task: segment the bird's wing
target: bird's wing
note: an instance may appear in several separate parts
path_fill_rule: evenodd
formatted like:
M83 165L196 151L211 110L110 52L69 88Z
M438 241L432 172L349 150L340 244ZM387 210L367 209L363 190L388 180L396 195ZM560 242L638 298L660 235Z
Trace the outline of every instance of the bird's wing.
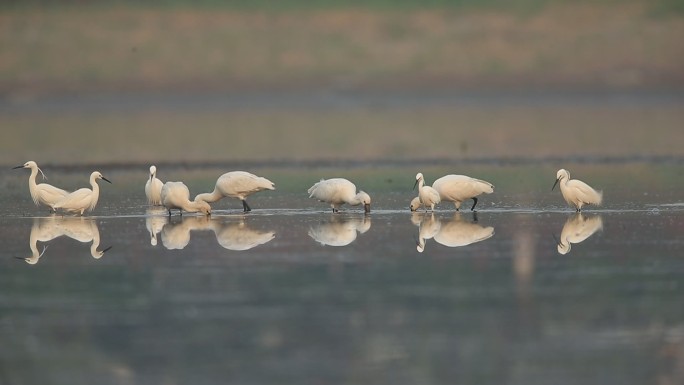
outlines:
M55 208L73 209L77 209L86 208L90 206L92 190L86 188L82 188L71 193L67 195L62 199L55 204Z
M567 182L567 186L577 191L577 198L581 201L585 203L589 203L597 205L601 203L602 199L602 193L598 192L591 187L585 183L579 180L571 180Z

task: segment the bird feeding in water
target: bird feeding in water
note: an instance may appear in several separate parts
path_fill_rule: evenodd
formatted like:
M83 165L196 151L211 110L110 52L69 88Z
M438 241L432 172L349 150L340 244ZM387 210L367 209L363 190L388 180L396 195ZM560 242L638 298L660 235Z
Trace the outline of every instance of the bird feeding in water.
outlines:
M441 201L449 201L454 202L457 211L460 211L460 206L465 200L472 199L474 203L470 210L473 211L478 202L478 196L484 193L487 194L493 193L494 187L491 183L464 175L458 175L450 174L435 180L432 186L439 194ZM410 206L411 211L416 211L421 205L419 197L412 199Z
M99 197L99 186L96 180L101 179L111 184L111 181L107 180L98 170L91 173L89 180L92 189L84 188L79 189L67 195L55 204L53 208L63 210L72 213L80 213L81 216L86 211L92 211L97 205Z
M206 202L201 200L189 201L190 193L188 187L182 182L166 182L161 189L161 201L163 206L166 207L170 217L172 209L178 209L181 216L183 211L192 213L195 212L200 212L206 215L211 215L211 206Z
M275 184L268 179L243 171L233 171L221 175L216 182L213 192L199 194L195 197L195 201L203 201L209 203L215 202L225 197L237 198L242 202L244 212L249 212L251 209L246 200L247 196L263 190L275 190Z
M354 206L363 204L365 214L370 212L371 199L369 195L363 191L356 192L356 186L348 180L343 178L333 178L328 180L322 179L307 190L310 198L314 198L322 202L325 202L330 204L334 213L338 212L342 204L348 204Z
M157 206L161 205L161 191L163 184L161 180L156 177L156 166L152 165L149 170L149 177L145 185L145 193L149 204Z
M45 180L47 179L35 161L29 161L22 165L14 167L12 169L27 168L31 169L31 173L29 177L29 189L32 200L37 206L42 205L48 206L51 212L55 212L55 204L66 196L69 192L46 183L36 184L36 178L39 171Z
M575 179L570 179L570 173L564 169L557 170L557 177L551 191L559 184L562 195L566 202L574 206L577 212L581 212L583 206L591 204L596 205L601 205L603 195L602 191L597 191L582 181Z
M434 205L441 202L440 195L437 190L430 186L425 185L423 173L418 173L416 176L416 181L414 185L414 190L418 184L418 190L419 194L418 198L421 205L425 206L427 212L429 207L429 211L434 211Z

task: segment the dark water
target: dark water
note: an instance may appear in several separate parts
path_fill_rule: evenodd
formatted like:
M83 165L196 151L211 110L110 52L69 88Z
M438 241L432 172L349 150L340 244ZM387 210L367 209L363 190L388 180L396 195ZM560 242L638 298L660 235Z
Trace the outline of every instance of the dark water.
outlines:
M312 384L675 384L684 382L684 207L677 191L661 184L650 185L648 194L636 188L613 188L604 207L587 209L581 216L563 205L559 192L548 192L553 179L542 190L502 192L481 198L479 213L456 213L444 203L435 214L410 213L406 207L413 193L377 187L370 216L350 207L336 216L292 187L263 193L250 202L255 211L243 216L238 201L220 201L210 219L191 215L168 218L163 211L146 209L133 172L118 172L113 179L131 181L119 190L103 192L101 205L90 218L51 216L30 204L23 174L20 187L2 198L6 204L0 223L0 383L129 384L169 383ZM609 187L627 181L628 173L615 176Z

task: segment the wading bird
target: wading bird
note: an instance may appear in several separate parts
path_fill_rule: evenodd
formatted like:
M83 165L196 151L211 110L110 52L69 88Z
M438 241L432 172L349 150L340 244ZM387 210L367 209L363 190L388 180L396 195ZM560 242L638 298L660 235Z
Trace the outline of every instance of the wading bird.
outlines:
M37 184L36 181L37 173L40 172L44 179L47 179L35 161L29 161L22 165L14 167L13 169L26 168L32 169L29 178L29 190L33 201L37 206L42 205L48 206L51 212L55 212L55 204L66 196L69 192L46 183Z
M92 211L97 205L99 197L99 186L96 180L101 179L111 184L111 181L102 176L101 172L95 171L91 173L89 180L92 189L84 188L79 189L67 195L54 205L54 209L61 209L67 212L74 213L79 213L83 215L84 211Z
M577 212L581 212L583 206L591 204L596 205L600 205L602 202L603 193L601 191L597 191L582 181L575 179L570 179L570 173L564 169L557 170L557 178L552 188L552 192L557 184L560 184L560 189L563 197L567 203L573 205L576 209Z
M345 203L354 206L363 204L365 213L370 213L371 197L363 191L356 192L356 186L348 180L343 178L333 178L328 180L322 179L307 190L310 198L314 198L322 202L325 202L330 204L334 213L339 211L340 206Z
M169 216L171 216L171 209L178 209L181 216L183 211L192 213L195 212L200 212L206 215L211 215L211 206L206 202L201 200L189 201L190 193L188 187L182 182L166 182L163 186L161 192L161 198L162 204L168 211Z
M205 193L199 194L195 197L195 201L203 201L209 203L215 202L225 197L237 198L242 201L244 212L252 211L246 201L246 197L254 193L264 190L275 190L274 183L265 178L243 171L234 171L223 174L219 177L212 193Z
M429 211L434 211L434 206L441 201L439 192L431 186L426 186L424 181L424 177L422 173L418 173L416 176L416 181L414 185L414 190L417 184L418 185L419 199L420 203L425 207L427 212L429 207Z
M150 172L149 177L145 185L145 193L149 204L157 206L161 205L161 191L163 184L161 180L156 177L156 166L152 165L149 170Z
M454 202L457 211L459 211L461 205L465 200L472 199L474 203L470 210L473 211L478 202L478 196L484 193L488 194L493 193L494 187L491 183L464 175L456 175L450 174L435 180L432 186L439 194L441 201L449 201ZM409 206L412 211L416 211L421 205L420 199L414 198Z

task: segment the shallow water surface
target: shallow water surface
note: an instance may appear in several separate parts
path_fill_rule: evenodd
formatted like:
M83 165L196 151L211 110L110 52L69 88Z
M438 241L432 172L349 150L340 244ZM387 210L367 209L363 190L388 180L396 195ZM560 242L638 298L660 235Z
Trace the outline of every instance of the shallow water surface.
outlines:
M46 216L45 211L31 206L20 189L21 202L0 219L2 250L0 254L0 355L3 383L162 383L172 378L176 383L329 383L420 384L457 383L482 384L616 384L681 383L684 379L684 264L683 245L684 207L667 188L645 194L631 189L612 191L607 205L577 214L563 205L558 192L549 192L552 178L542 192L527 194L500 186L502 192L481 198L478 213L458 212L443 204L436 213L409 213L410 190L376 187L373 212L366 216L356 207L337 214L288 187L252 199L253 212L242 214L237 201L220 201L210 218L193 215L167 217L163 209L147 209L139 196L110 190L92 217ZM113 179L138 178L120 171Z

